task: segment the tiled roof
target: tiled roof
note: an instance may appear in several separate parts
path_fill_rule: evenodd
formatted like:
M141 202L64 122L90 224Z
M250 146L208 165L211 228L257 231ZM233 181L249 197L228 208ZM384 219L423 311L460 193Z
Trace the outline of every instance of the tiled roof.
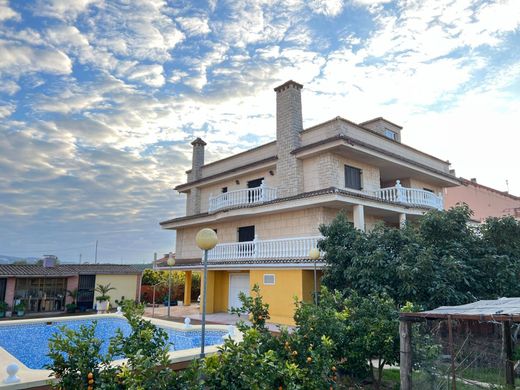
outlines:
M102 264L91 264L73 265L65 264L52 267L45 267L37 265L0 265L0 277L63 277L79 275L100 274L104 274L108 275L115 274L130 274L140 274L142 271L130 265Z

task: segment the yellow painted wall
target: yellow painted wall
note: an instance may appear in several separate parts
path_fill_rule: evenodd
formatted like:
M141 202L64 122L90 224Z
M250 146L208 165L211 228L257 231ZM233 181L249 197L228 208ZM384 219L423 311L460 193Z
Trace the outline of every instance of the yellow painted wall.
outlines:
M262 270L250 270L250 285L258 284L265 303L269 303L269 309L271 318L270 322L290 325L294 325L293 316L295 307L294 304L294 297L296 296L298 300L302 300L303 294L303 270L297 270L260 269ZM274 274L276 279L275 285L263 285L263 274Z
M314 270L302 270L302 282L303 300L309 302L313 302L314 282ZM317 269L317 291L320 291L322 272Z
M259 269L261 270L238 271L208 271L208 289L206 313L228 312L229 288L229 273L249 272L250 276L250 287L252 288L255 284L259 285L261 294L264 302L269 304L269 309L271 318L269 322L290 325L294 325L293 317L295 308L294 301L294 296L299 300L312 301L312 293L314 290L314 275L312 270L290 270L268 269ZM263 285L263 278L264 274L274 274L276 281L274 285ZM320 289L322 272L318 270L318 291Z
M111 291L107 294L111 297L111 305L114 306L115 304L115 300L121 300L122 295L127 299L137 299L137 286L139 275L96 275L96 288L98 284L106 285L109 284L116 289ZM95 297L101 295L97 292L95 292Z
M208 271L208 286L207 284L208 291L206 301L206 313L226 312L228 311L229 291L229 271ZM201 298L202 300L203 282L203 275L201 275ZM231 271L233 273L248 272L246 271ZM200 308L202 311L202 303Z

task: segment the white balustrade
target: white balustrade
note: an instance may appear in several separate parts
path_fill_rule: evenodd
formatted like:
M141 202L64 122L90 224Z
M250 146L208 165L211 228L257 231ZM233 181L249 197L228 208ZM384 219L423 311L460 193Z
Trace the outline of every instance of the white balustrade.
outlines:
M226 192L214 197L210 195L209 202L208 212L213 212L222 209L237 206L260 203L273 200L277 198L277 192L275 188L266 187L262 181L262 185L259 187L244 189Z
M427 207L442 210L443 208L443 198L441 194L437 195L429 191L415 188L408 188L401 185L398 179L395 187L390 187L371 192L370 194L384 201L401 203L413 206Z
M313 236L315 237L293 238L266 240L257 240L245 242L219 244L212 250L208 252L208 260L211 261L253 259L308 259L310 250L316 247L321 236Z

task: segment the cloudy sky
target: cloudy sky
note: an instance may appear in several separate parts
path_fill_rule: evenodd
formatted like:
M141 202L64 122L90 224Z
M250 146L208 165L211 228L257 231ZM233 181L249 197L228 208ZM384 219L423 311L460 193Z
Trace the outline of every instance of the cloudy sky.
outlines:
M506 190L520 195L520 0L413 0L391 1L349 0L221 0L197 1L63 0L15 1L0 0L0 255L31 256L54 253L64 260L93 260L95 240L99 240L99 258L103 261L141 261L174 248L174 233L160 230L159 221L184 214L184 198L171 189L183 181L190 162L190 140L199 135L207 141L207 162L273 140L275 132L273 87L291 78L303 84L304 123L306 127L339 115L358 123L380 115L403 126L403 142L450 161L458 176L476 177L480 183Z

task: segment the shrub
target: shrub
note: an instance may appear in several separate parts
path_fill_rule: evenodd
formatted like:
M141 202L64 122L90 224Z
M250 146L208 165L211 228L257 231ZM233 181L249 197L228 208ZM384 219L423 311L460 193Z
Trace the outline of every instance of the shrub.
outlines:
M265 325L265 321L269 318L268 305L263 303L258 286L254 286L253 291L254 296L250 297L240 294L242 307L233 311L239 313L249 313L251 325L245 322L239 322L238 327L243 333L243 341L238 343L228 338L220 349L220 354L208 357L194 366L193 370L200 374L198 384L199 388L221 388L239 390L244 389L327 389L335 386L336 375L334 369L334 361L332 351L334 344L330 337L325 336L321 337L314 343L305 338L297 329L291 334L282 328L280 336L273 336Z

